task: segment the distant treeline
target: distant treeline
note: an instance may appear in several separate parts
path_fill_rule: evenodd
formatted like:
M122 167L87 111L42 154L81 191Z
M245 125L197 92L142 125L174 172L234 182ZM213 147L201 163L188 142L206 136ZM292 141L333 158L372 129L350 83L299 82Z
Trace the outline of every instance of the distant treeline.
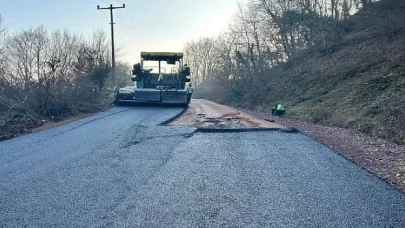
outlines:
M193 80L197 85L206 80L222 78L242 79L261 72L294 58L304 51L311 47L325 47L340 40L344 31L338 22L349 17L374 1L370 0L296 0L292 1L280 0L250 0L243 4L239 4L239 9L227 31L218 37L208 37L188 42L184 48L187 62L192 66L193 74ZM250 85L246 80L243 85L252 86L257 86L257 84Z

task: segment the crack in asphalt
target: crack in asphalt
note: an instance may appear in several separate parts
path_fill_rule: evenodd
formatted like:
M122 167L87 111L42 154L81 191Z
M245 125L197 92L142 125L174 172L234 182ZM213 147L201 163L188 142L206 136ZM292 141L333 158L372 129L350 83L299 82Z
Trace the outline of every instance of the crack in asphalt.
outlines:
M131 144L134 140L133 139L138 135L140 127L141 128L145 129L148 127L138 123L141 123L158 114L160 112L155 112L155 113L149 116L142 119L135 124L133 125L128 129L126 134L124 134L128 137L124 137L123 143L121 143L125 145L119 148L122 148L120 149L128 147L127 144ZM131 135L131 130L132 132L134 127L135 129L135 131L133 135ZM138 143L136 143L132 143L133 146L134 145ZM128 139L130 140L126 140L126 138L130 138ZM124 142L127 141L129 142ZM128 136L129 134L129 137Z
M138 123L131 126L124 135L124 140L120 143L125 145L119 147L119 149L115 151L115 157L118 161L119 164L113 168L124 175L129 175L124 169L126 168L120 165L123 161L123 156L119 150L123 149L127 149L133 146L145 141L150 140L157 138L173 138L178 137L189 138L193 136L196 130L190 133L173 134L169 134L154 136L142 137L138 138L136 137L144 132L141 131L149 128L147 126L140 124L160 113L157 112L139 121ZM124 189L119 198L115 199L115 203L113 205L109 206L108 211L112 214L129 196L131 192L128 183L128 181L123 178L119 179L120 185L124 186ZM171 151L163 159L159 165L142 181L142 185L147 185L150 180L158 173L172 157L173 155ZM165 128L160 124L155 127L160 128ZM114 217L115 215L111 215Z
M132 140L128 142L119 149L124 149L132 146L143 142L149 140L159 138L172 138L177 137L190 138L198 131L196 130L191 133L186 133L170 135L155 136L143 137L133 140Z
M402 224L404 199L370 175L341 159L324 147L299 134L286 135L293 129L230 128L210 128L206 129L183 126L163 126L158 123L181 110L165 111L130 109L116 109L38 136L42 138L64 134L34 149L21 143L27 141L31 144L36 138L30 138L16 142L22 144L4 155L0 172L7 178L2 178L1 204L0 226L41 226L152 227L255 226L259 227L270 226L345 226L364 227ZM12 164L20 147L28 147L23 153L31 154L31 158ZM10 160L10 166L4 161Z

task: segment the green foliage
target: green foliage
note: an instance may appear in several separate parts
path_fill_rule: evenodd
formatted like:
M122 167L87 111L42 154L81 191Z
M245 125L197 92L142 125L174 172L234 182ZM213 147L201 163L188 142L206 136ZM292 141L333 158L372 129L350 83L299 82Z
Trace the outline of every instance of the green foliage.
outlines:
M399 145L405 145L405 136L401 135L400 136L396 136L393 140L393 142Z

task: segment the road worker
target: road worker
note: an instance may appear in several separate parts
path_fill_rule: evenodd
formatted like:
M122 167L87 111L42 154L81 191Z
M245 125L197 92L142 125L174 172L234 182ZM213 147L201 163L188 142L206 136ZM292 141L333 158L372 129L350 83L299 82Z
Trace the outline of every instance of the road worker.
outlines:
M186 85L187 93L187 102L190 103L193 91L192 83L191 82Z
M164 77L163 73L160 73L158 79L159 82L162 82L164 79Z
M187 84L186 88L189 93L192 93L193 91L192 83L191 82Z
M186 64L184 64L183 71L185 72L189 71L190 67Z
M280 104L276 104L274 108L272 110L272 114L275 116L281 116L285 114L285 110L283 106Z
M142 84L144 84L142 82L144 81L136 81L136 87L138 88L142 88Z

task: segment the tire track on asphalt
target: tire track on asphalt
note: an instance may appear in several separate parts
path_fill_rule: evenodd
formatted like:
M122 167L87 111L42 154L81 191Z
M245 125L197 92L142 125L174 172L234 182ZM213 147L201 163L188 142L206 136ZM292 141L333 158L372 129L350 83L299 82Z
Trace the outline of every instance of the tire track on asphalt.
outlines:
M129 128L124 135L124 139L119 143L117 148L114 152L111 157L115 162L109 166L111 169L116 171L119 175L112 181L116 184L122 186L121 192L122 190L121 195L117 196L114 203L106 208L105 208L108 212L108 214L114 214L112 216L116 216L113 212L128 199L130 195L133 191L128 179L123 177L130 175L130 173L127 169L123 164L125 160L124 155L120 152L127 149L133 145L138 143L133 143L139 133L141 128L146 130L148 127L141 124L144 122L161 113L158 111L148 116L140 120ZM111 227L111 220L102 226ZM108 216L102 219L108 221ZM117 136L117 138L121 136Z

